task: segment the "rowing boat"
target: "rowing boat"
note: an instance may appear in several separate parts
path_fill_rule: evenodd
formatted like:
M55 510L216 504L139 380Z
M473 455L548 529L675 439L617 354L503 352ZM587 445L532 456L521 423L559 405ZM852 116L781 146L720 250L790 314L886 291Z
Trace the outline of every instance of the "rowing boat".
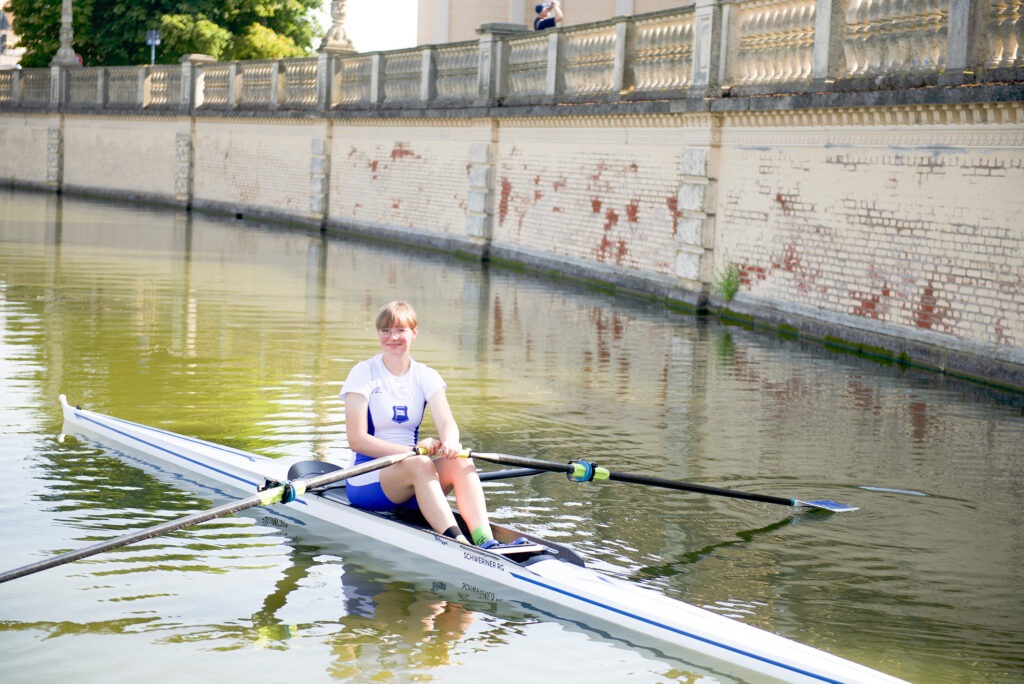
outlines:
M438 535L410 517L364 511L349 505L342 485L303 492L293 500L274 509L273 515L290 533L302 536L355 535L399 548L474 577L500 589L496 595L506 601L527 600L562 609L550 611L609 632L625 633L714 671L760 681L870 683L903 681L862 665L704 609L665 596L632 583L589 569L581 558L569 548L501 525L494 525L495 538L506 543L523 536L529 542L491 552ZM281 483L295 478L295 460L274 459L71 406L61 394L65 433L81 436L112 450L137 465L172 475L181 486L193 484L229 495L250 495L266 482Z

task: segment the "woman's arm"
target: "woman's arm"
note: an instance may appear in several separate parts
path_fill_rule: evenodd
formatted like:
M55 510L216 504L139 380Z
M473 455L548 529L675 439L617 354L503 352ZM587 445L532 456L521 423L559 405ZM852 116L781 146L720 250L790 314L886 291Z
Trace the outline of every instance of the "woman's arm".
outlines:
M428 405L441 441L441 447L438 451L443 451L442 456L457 457L462 449L460 438L460 431L451 409L445 391L441 389L434 393L428 400Z
M368 417L368 401L366 397L357 393L351 392L344 395L345 405L346 434L349 448L354 451L374 458L391 455L408 451L410 447L378 438L369 434Z

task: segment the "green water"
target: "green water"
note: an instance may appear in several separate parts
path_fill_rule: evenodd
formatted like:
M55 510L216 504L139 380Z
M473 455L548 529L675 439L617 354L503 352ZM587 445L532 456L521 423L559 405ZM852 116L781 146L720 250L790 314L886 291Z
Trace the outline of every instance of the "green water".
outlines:
M347 458L338 389L352 364L377 352L371 317L383 302L400 297L414 302L422 325L413 356L441 370L467 447L566 461L586 457L613 469L801 499L828 498L861 506L855 514L793 514L790 508L616 483L575 484L554 473L488 485L493 518L570 544L596 568L916 682L1015 682L1024 680L1024 409L1024 398L832 353L824 349L450 258L290 230L39 194L0 191L0 521L3 570L207 507L212 502L142 471L100 447L60 437L59 393L87 408L269 455ZM266 519L240 515L0 585L0 677L4 682L231 681L250 676L314 681L514 681L524 672L573 682L733 681L692 666L678 654L653 651L577 625L540 607L507 603L342 537L328 546L285 536Z

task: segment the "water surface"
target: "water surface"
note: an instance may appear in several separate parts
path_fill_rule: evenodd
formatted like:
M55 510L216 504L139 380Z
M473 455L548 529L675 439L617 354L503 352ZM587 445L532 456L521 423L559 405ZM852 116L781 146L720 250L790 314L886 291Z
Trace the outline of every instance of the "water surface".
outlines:
M445 257L286 229L39 194L0 191L0 481L0 543L6 569L220 503L144 473L102 447L60 436L59 393L84 407L271 456L348 459L338 390L351 364L377 352L371 319L381 304L396 297L412 300L422 320L414 355L442 371L467 446L561 461L588 458L613 469L801 499L830 498L862 507L840 515L799 514L785 507L615 483L577 484L553 473L487 485L494 518L572 545L591 565L673 596L916 682L1012 682L1024 680L1023 398L890 366L640 303ZM509 603L483 592L465 592L447 578L339 534L336 543L290 538L257 513L217 521L0 585L0 676L6 682L114 682L122 672L153 684L181 680L220 682L254 674L314 681L480 681L527 669L571 681L733 681L686 661L574 623L539 606Z

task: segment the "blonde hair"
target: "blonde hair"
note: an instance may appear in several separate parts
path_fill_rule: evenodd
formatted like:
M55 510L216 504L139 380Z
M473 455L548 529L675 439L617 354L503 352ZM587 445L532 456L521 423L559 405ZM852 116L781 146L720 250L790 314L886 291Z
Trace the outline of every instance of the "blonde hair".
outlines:
M378 331L383 329L397 326L406 327L414 330L418 327L418 323L416 313L412 306L406 302L399 300L395 300L383 306L377 315L375 322L375 326Z

